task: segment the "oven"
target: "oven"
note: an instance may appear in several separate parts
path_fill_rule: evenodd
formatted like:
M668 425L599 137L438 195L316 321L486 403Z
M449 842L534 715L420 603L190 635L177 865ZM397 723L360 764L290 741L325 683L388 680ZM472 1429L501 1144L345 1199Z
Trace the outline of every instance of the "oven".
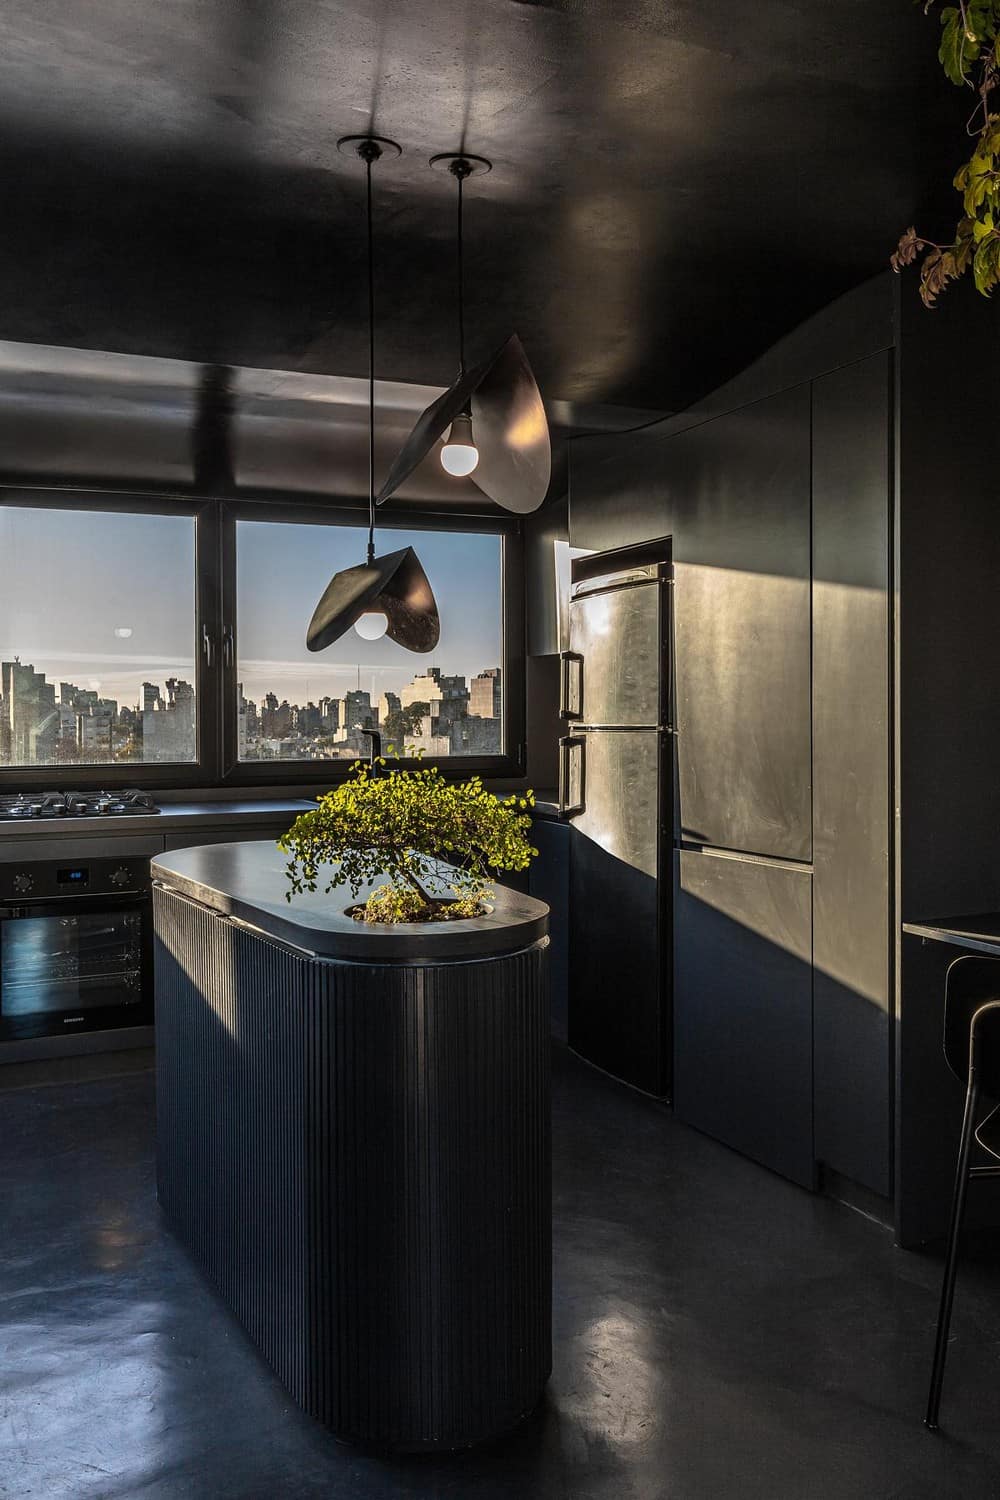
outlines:
M0 1042L152 1024L153 1017L152 988L152 929L149 858L102 858L0 865Z

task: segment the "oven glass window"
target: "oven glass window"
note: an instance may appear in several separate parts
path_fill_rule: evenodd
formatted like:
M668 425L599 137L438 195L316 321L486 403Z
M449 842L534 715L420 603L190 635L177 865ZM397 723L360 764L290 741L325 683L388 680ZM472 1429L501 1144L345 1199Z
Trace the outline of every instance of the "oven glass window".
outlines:
M142 998L143 917L141 911L28 916L5 921L0 928L0 1003L5 1021L57 1013L82 1013L89 1009L138 1003Z

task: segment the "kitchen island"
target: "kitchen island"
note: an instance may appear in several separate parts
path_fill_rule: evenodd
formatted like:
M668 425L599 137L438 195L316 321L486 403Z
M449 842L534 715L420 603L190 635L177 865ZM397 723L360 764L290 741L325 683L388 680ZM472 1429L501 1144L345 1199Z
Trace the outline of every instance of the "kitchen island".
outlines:
M154 858L158 1191L162 1210L295 1399L342 1438L376 1447L413 1450L464 1446L510 1429L538 1403L551 1365L551 1209L548 1084L547 907L498 885L487 916L448 923L370 927L349 916L350 892L306 893L286 902L285 858L270 841L190 848Z

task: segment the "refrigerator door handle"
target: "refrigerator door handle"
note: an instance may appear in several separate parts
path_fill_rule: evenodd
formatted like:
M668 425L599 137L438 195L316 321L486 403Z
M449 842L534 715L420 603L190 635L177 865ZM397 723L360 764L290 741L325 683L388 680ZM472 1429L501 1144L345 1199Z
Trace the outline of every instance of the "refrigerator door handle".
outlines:
M566 817L582 813L585 809L585 739L580 736L568 736L559 739L559 771L558 804L560 815ZM574 755L578 756L576 777L574 778Z
M584 658L580 653L570 650L560 651L560 691L559 716L565 719L579 720L583 713L583 668Z

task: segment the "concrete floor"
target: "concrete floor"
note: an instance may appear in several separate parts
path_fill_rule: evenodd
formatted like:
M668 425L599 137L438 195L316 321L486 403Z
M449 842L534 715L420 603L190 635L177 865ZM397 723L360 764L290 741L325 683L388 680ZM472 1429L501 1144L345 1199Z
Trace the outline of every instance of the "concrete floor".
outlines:
M941 1436L926 1434L920 1423L935 1314L939 1261L894 1250L886 1230L836 1204L810 1196L675 1123L667 1113L558 1051L555 1061L555 1367L545 1407L511 1439L452 1457L389 1462L360 1455L336 1442L293 1407L229 1315L161 1225L154 1198L152 1077L147 1073L2 1092L0 1102L0 1495L37 1500L196 1497L200 1500L420 1497L460 1500L812 1500L982 1500L1000 1496L1000 1275L988 1245L970 1260L960 1284Z

